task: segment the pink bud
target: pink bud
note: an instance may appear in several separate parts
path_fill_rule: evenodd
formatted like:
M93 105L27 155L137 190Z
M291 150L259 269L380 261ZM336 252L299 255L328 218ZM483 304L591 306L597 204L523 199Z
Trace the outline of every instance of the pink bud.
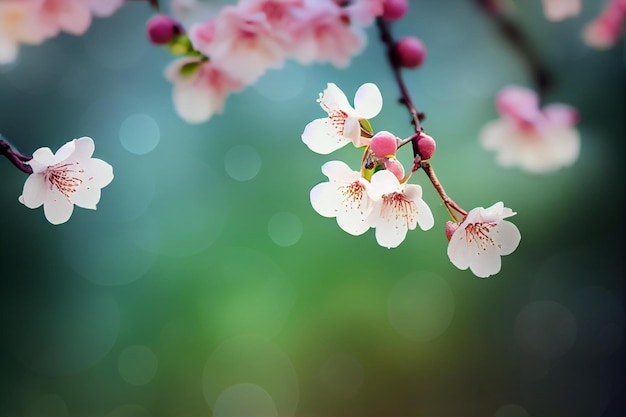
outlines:
M382 18L388 21L396 21L402 18L407 13L409 5L407 0L386 0L383 4L383 11Z
M382 131L377 133L371 138L369 146L371 150L377 158L383 158L395 155L397 148L397 139L394 135L386 131Z
M435 151L436 147L436 143L434 139L430 136L425 134L421 134L419 138L417 143L420 156L422 160L426 160L430 159L433 155Z
M446 236L449 242L454 232L458 229L459 225L460 224L452 221L447 221L446 224L445 230Z
M181 25L168 15L160 14L152 17L148 22L146 27L148 36L151 42L159 45L168 43L183 32Z
M400 66L408 68L418 68L423 62L426 55L426 49L421 40L415 37L404 37L397 42L396 47Z
M384 165L385 169L388 170L394 174L400 182L403 179L405 174L404 169L402 165L399 161L394 158L390 158L392 159L386 159Z

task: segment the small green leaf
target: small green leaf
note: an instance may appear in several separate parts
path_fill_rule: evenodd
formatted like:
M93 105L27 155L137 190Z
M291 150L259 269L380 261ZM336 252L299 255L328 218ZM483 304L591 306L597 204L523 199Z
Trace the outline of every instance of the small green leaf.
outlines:
M359 119L360 125L361 127L371 135L369 136L373 136L373 128L370 123L369 120L365 119L361 119L360 121Z
M180 68L180 74L185 77L188 77L192 75L196 72L199 67L201 63L201 61L196 61L194 62L190 62L184 65Z

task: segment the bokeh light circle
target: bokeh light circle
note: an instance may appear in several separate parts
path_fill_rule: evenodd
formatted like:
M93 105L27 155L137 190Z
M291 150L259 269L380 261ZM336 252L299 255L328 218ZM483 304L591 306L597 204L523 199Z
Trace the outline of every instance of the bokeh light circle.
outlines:
M521 309L516 318L515 329L516 339L521 346L532 353L545 358L558 358L568 352L575 342L577 333L577 325L573 314L564 306L554 301L544 300L529 303Z
M255 384L245 383L231 386L221 392L217 399L213 408L213 417L278 417L276 406L271 396L261 387Z
M279 416L293 417L297 407L299 396L299 385L295 370L289 358L275 345L265 338L254 336L239 336L227 340L218 346L213 352L207 362L203 374L203 391L205 400L211 409L215 412L218 398L225 390L234 385L241 384L254 384L262 387L273 400Z
M268 222L268 232L271 239L275 244L282 247L293 246L301 239L303 227L302 222L298 216L289 212L280 212L273 215Z
M230 149L224 156L224 167L229 176L238 181L248 181L257 176L260 170L262 162L261 158L257 151L252 147L248 145L239 145Z
M364 379L364 369L360 362L355 358L351 356L343 354L335 354L328 358L322 366L320 370L319 376L322 383L330 392L340 397L347 399L351 399L357 396L361 385Z
M155 119L148 115L144 114L134 114L127 117L122 123L120 127L119 134L120 141L123 147L128 151L134 154L141 155L146 154L156 148L160 140L160 128Z
M120 354L118 360L118 370L122 378L128 383L132 385L144 385L153 380L157 372L158 366L158 360L156 356L150 348L145 346L135 345L125 348Z
M442 277L430 272L415 272L401 279L394 285L389 294L387 310L389 322L398 333L408 339L418 341L429 341L439 336L450 326L454 313L454 296L448 284Z

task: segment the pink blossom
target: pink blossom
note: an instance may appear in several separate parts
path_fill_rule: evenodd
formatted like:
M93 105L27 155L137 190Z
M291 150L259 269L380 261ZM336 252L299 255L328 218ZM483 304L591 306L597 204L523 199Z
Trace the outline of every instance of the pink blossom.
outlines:
M597 49L607 49L614 45L622 34L624 25L624 21L626 14L626 0L611 0L605 7L599 16L586 25L582 34L583 39L588 45Z
M356 0L344 8L347 12L353 21L362 26L367 26L371 24L375 18L383 15L385 8L385 4L388 0Z
M273 31L264 13L250 13L237 7L227 6L222 9L214 21L210 23L211 36L207 38L207 29L200 25L192 29L192 38L196 47L201 52L210 58L214 65L219 67L234 78L248 84L253 82L264 73L267 68L278 68L282 66L286 54L285 43L282 33Z
M206 121L214 114L222 112L226 98L231 92L241 89L244 85L216 66L211 62L199 60L198 58L186 57L173 61L166 70L166 78L173 83L173 97L176 110L183 119L191 123L200 123Z
M123 6L125 0L89 0L89 6L94 16L103 17L107 17L113 14L118 9Z
M17 56L19 45L23 43L30 44L37 44L43 42L45 35L40 29L34 16L34 3L27 1L9 0L0 3L0 64L5 63L12 62Z
M91 24L91 13L88 0L30 0L34 8L32 12L40 30L48 37L52 37L57 36L61 30L74 35L83 35Z
M306 8L298 13L302 23L295 27L290 34L293 41L290 53L300 62L304 64L315 62L330 62L339 67L347 67L352 56L357 54L365 47L365 35L360 27L352 23L348 11L329 0L308 1Z
M498 162L504 166L518 166L529 172L536 173L548 172L563 167L572 165L577 159L580 152L580 136L574 126L578 120L578 112L570 106L563 104L552 104L540 109L537 94L531 90L520 87L510 86L501 90L496 99L497 108L502 118L489 123L481 130L480 137L481 143L485 149L496 151Z
M545 13L547 19L553 21L560 21L568 18L573 17L579 14L581 9L581 0L543 0L544 13Z

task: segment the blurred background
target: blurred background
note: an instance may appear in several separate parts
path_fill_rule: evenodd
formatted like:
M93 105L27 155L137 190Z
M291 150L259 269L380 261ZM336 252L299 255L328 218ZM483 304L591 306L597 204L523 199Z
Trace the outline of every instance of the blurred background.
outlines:
M518 250L504 259L501 273L484 280L457 269L447 260L444 228L448 213L422 172L411 180L422 185L437 224L429 231L412 231L397 250L378 247L372 230L358 238L341 231L334 220L320 217L310 206L309 189L326 180L319 167L330 159L343 159L356 169L362 154L349 146L330 156L313 154L299 138L307 122L326 115L315 101L328 82L335 82L350 98L362 83L375 82L386 100L382 113L371 121L374 127L405 137L412 133L406 110L397 104L398 93L373 26L368 29L368 47L344 71L329 65L300 66L292 62L227 100L225 113L197 126L184 123L175 112L163 70L174 59L163 49L148 44L144 24L154 12L143 2L130 2L109 19L97 19L84 37L63 35L38 46L21 48L18 62L0 68L0 132L25 154L47 145L54 150L75 137L94 137L97 157L113 164L115 179L103 192L97 211L77 209L68 223L55 227L45 220L42 209L29 210L18 202L26 176L4 159L0 164L2 182L0 258L0 416L12 417L316 417L411 416L456 417L625 417L623 401L624 151L626 102L623 40L611 50L599 52L584 46L579 35L583 25L599 13L603 2L585 1L582 15L562 23L546 22L539 1L517 3L514 16L556 80L546 102L566 102L581 111L582 154L574 166L549 175L531 176L517 169L502 169L478 143L479 128L497 117L492 100L505 84L532 86L523 61L497 33L493 24L472 2L413 2L408 16L392 28L396 36L413 34L422 38L429 52L423 69L405 75L416 105L428 115L423 126L439 143L432 162L447 192L466 209L502 201L518 213L512 220L523 234ZM408 147L399 157L412 159Z

